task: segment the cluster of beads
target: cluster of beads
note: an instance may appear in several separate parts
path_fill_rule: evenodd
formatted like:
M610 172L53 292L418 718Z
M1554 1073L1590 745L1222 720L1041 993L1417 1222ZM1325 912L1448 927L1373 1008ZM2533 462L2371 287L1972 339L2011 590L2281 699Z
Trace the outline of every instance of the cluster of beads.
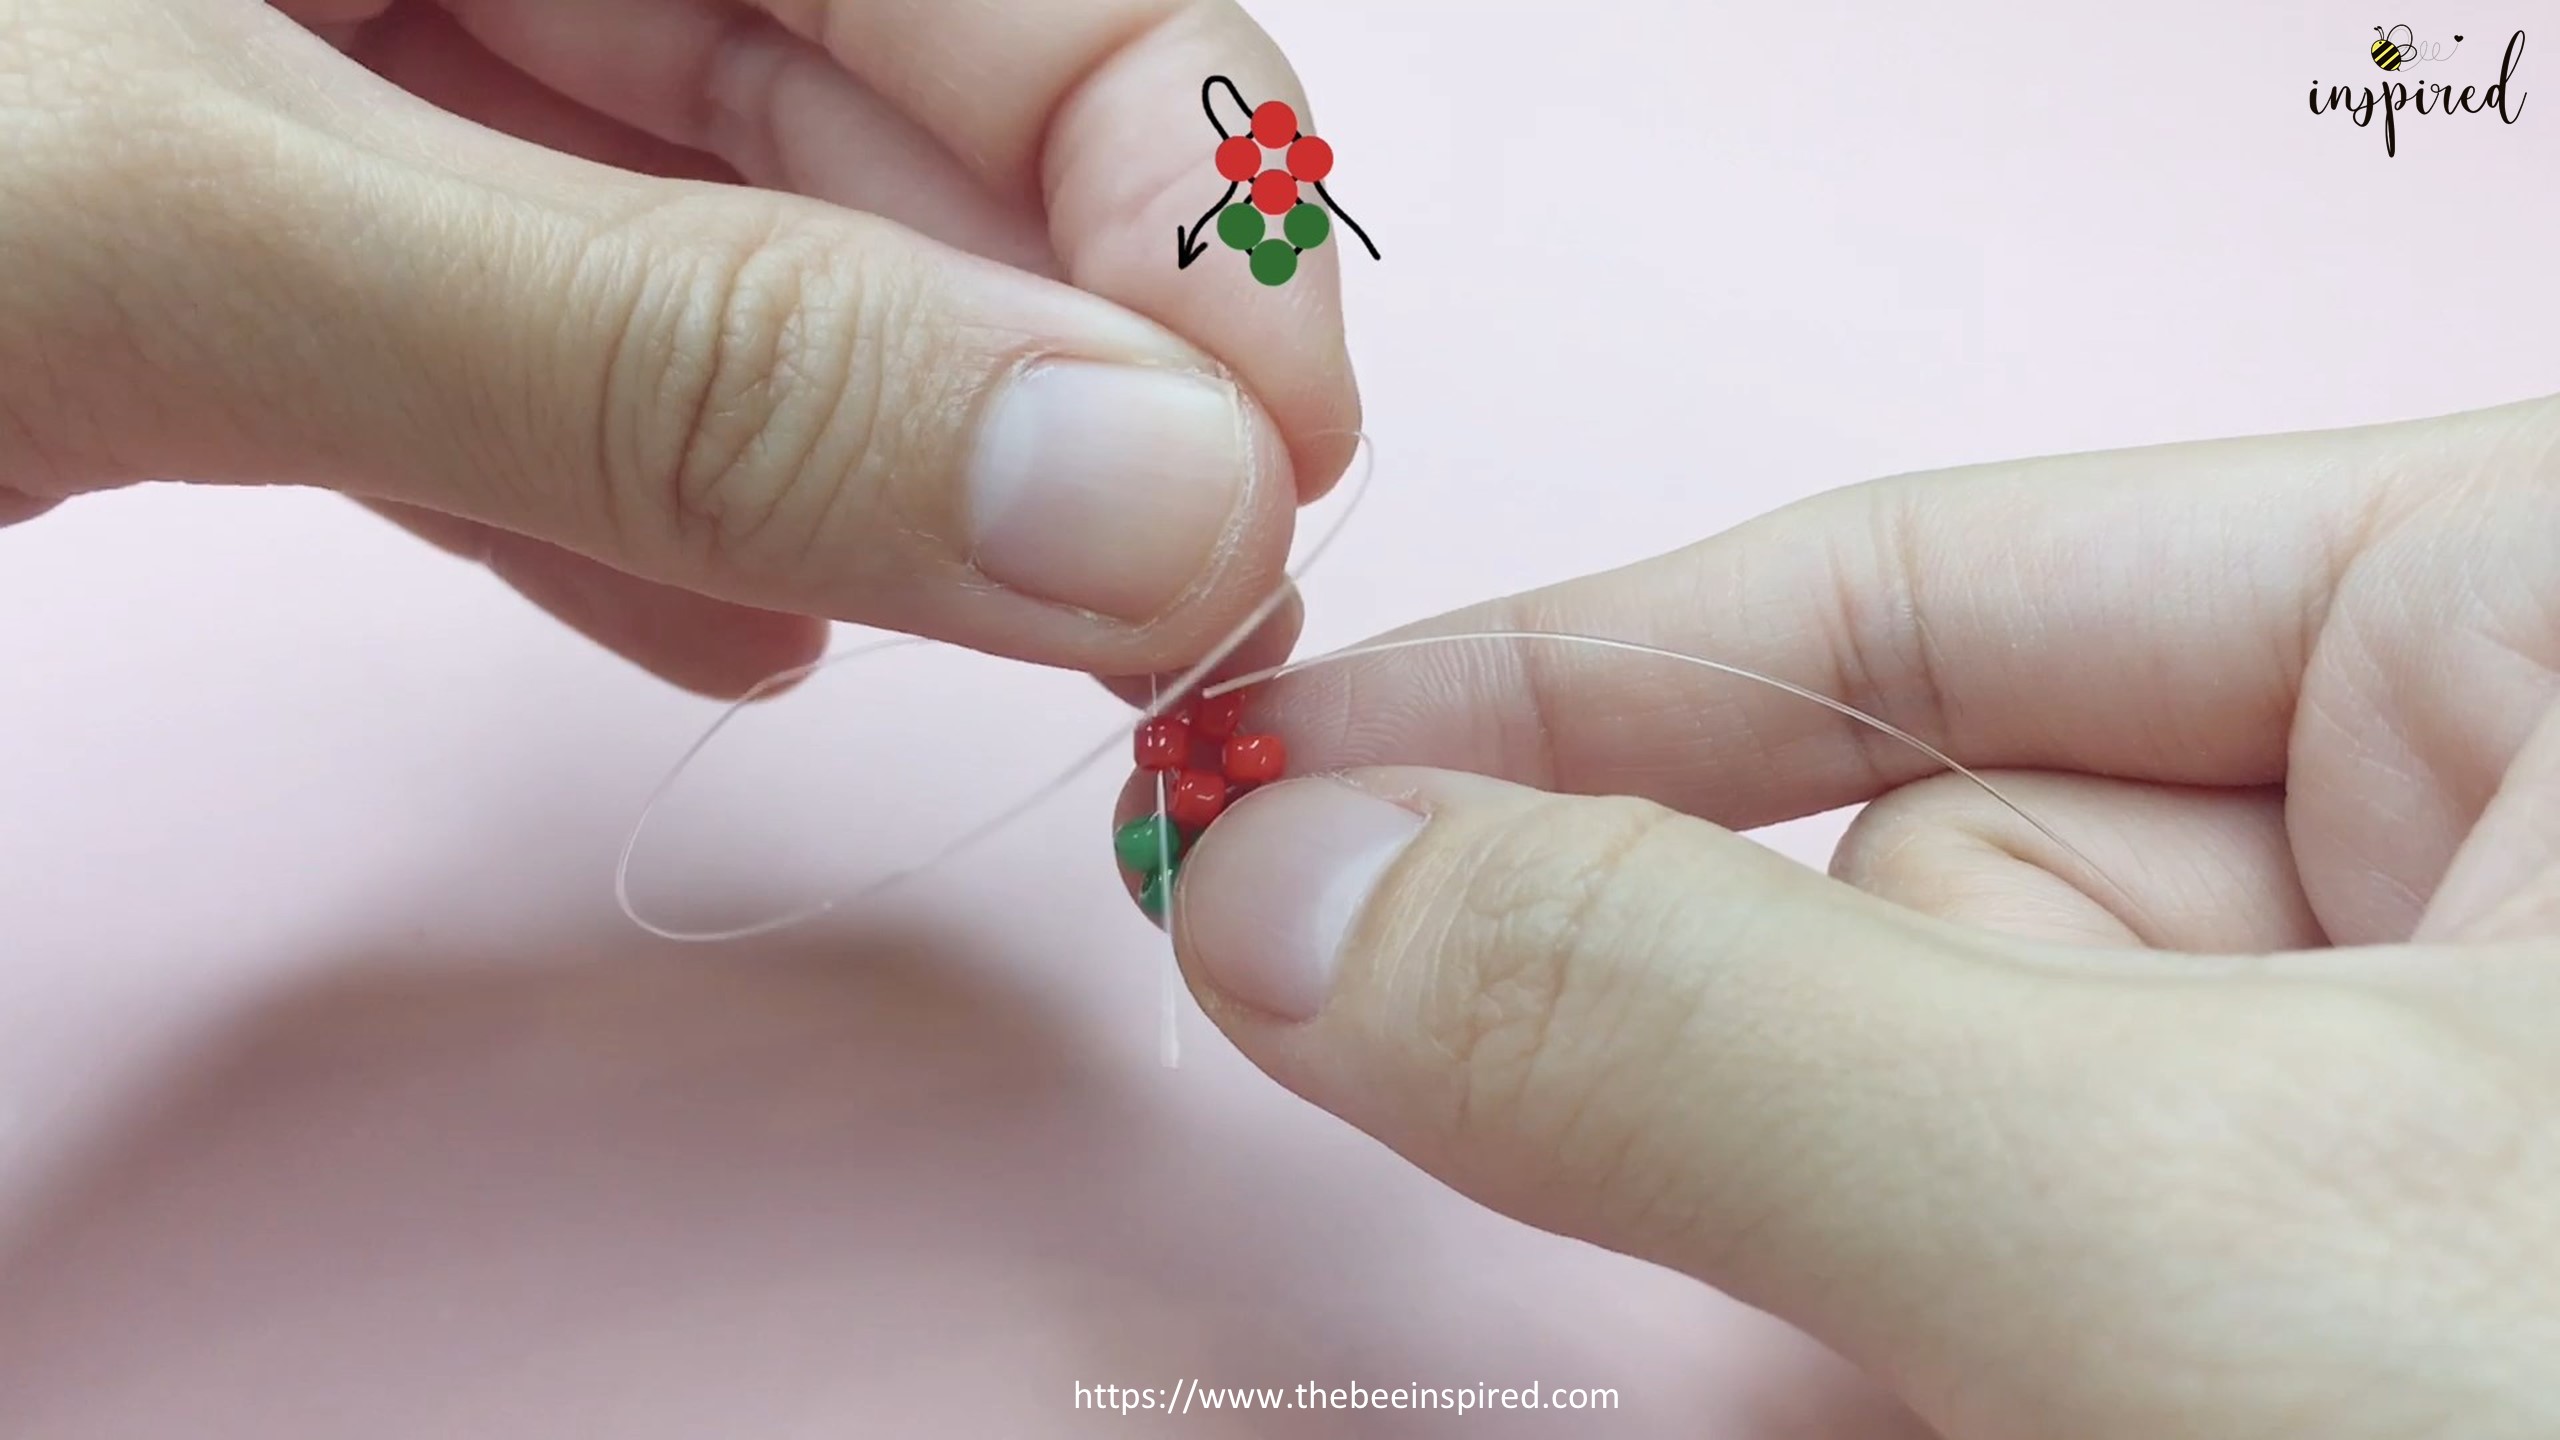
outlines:
M1212 699L1198 700L1138 725L1133 744L1136 767L1165 786L1163 812L1146 814L1123 825L1114 835L1115 854L1123 868L1141 880L1140 903L1151 918L1161 920L1182 859L1199 834L1242 794L1283 777L1287 750L1278 735L1241 733L1243 694L1232 692Z
M1335 157L1327 141L1301 133L1292 107L1273 99L1253 111L1249 133L1223 139L1214 153L1217 170L1232 183L1250 185L1248 199L1222 209L1216 225L1221 241L1247 255L1251 273L1266 286L1284 285L1296 272L1299 255L1324 243L1332 226L1325 209L1301 198L1301 185L1320 182L1331 173ZM1282 237L1268 237L1266 217L1282 218ZM1281 164L1268 164L1265 151L1282 152Z

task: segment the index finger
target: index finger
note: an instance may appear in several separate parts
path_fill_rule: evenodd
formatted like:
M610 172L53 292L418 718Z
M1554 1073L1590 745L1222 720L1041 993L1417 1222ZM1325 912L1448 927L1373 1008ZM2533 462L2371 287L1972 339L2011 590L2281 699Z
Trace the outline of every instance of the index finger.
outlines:
M1071 282L1165 324L1230 365L1289 435L1302 485L1311 496L1348 466L1360 420L1344 342L1339 293L1339 244L1308 250L1291 282L1277 288L1253 283L1241 263L1178 265L1175 228L1192 225L1227 186L1211 160L1218 140L1201 97L1210 76L1229 76L1247 103L1285 102L1308 134L1317 132L1306 93L1278 46L1231 0L1074 0L1020 7L873 0L759 0L760 5L914 118L993 190L1043 200L1053 244Z
M1784 679L1899 725L1973 768L2058 768L2185 785L2265 785L2283 780L2298 695L2329 605L2354 558L2439 478L2546 408L2506 407L2440 421L2100 453L1904 477L1825 494L1690 547L1630 567L1442 616L1386 638L1512 629L1597 635L1661 647ZM1701 668L1562 642L1489 641L1352 658L1270 683L1254 723L1288 736L1294 773L1388 763L1470 771L1562 793L1636 795L1745 830L1861 802L1939 768L1925 755L1797 696Z
M1319 134L1303 89L1277 46L1232 0L1056 0L1038 5L926 4L905 0L752 0L755 14L725 0L585 0L569 7L512 0L449 0L464 23L519 64L583 102L692 146L711 144L709 113L741 104L740 87L807 87L809 75L775 58L768 33L778 25L915 124L1002 207L1042 213L1064 279L1164 325L1227 365L1281 426L1303 498L1319 496L1349 465L1360 420L1339 305L1339 240L1304 251L1285 285L1258 284L1209 225L1199 263L1180 265L1176 228L1192 228L1228 187L1212 160L1220 137L1203 105L1204 82L1225 75L1248 103L1286 102L1304 131ZM1357 147L1345 143L1333 191L1356 215ZM884 168L905 164L883 135L844 133L833 144L869 144ZM1220 100L1225 129L1239 130L1245 117Z

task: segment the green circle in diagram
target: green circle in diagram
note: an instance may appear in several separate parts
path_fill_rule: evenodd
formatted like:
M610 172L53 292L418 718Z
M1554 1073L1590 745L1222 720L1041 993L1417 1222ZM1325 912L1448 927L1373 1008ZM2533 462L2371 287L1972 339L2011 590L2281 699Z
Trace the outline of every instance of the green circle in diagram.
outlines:
M1321 207L1310 203L1301 203L1289 211L1284 221L1283 231L1287 239L1300 250L1311 250L1323 244L1330 234L1330 219Z
M1297 252L1286 240L1271 237L1252 249L1249 266L1255 278L1267 286L1278 286L1286 283L1292 278L1297 267Z
M1263 215L1249 203L1239 203L1228 206L1220 212L1217 223L1218 234L1222 242L1234 249L1249 252L1264 239L1266 228Z

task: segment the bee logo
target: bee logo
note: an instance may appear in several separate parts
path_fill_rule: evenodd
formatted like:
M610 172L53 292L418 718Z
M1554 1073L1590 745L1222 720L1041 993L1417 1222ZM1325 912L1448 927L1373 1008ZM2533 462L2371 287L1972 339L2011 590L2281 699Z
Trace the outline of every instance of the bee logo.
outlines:
M2434 44L2420 45L2410 27L2404 24L2389 27L2373 26L2377 38L2369 45L2369 53L2376 66L2386 72L2397 72L2410 65L2447 59L2453 53L2452 49ZM2453 41L2457 47L2464 37L2455 34Z

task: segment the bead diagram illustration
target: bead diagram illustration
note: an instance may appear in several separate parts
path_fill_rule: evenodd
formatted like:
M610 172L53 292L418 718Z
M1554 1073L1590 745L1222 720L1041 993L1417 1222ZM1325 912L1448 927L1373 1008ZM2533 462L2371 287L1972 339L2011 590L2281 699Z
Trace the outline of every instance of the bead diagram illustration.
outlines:
M1219 137L1214 156L1216 170L1228 182L1226 192L1190 227L1177 227L1177 268L1187 269L1209 248L1201 236L1214 223L1219 242L1245 255L1252 276L1266 286L1284 286L1297 272L1300 255L1327 242L1336 219L1356 236L1373 260L1381 258L1376 244L1324 187L1336 159L1328 142L1302 131L1293 108L1278 99L1250 107L1230 78L1213 74L1201 86L1202 107ZM1250 121L1244 133L1230 134L1215 107L1215 96L1222 87ZM1314 203L1304 198L1307 187L1315 193Z

